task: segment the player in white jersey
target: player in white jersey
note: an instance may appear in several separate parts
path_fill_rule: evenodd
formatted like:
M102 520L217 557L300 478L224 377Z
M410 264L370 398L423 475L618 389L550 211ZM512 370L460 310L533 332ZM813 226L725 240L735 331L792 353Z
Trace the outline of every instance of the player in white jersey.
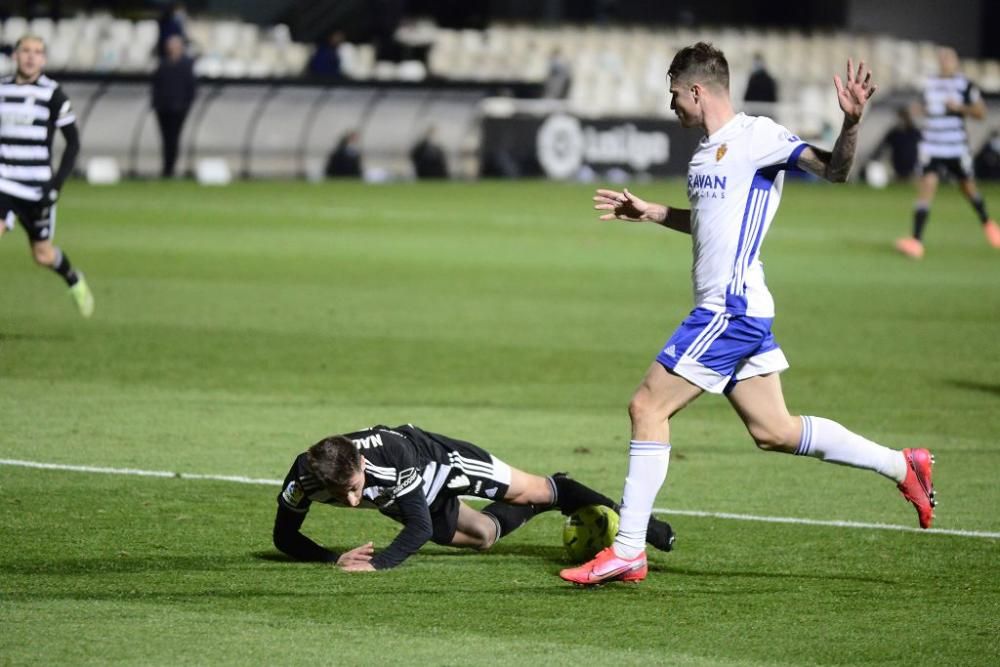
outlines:
M924 87L923 102L923 125L921 141L919 145L920 177L918 183L918 196L914 211L912 236L901 238L896 241L896 250L914 259L921 259L925 253L923 234L940 178L952 177L958 180L959 187L974 209L981 223L986 240L992 247L1000 249L1000 226L988 216L984 200L976 187L965 125L965 118L985 119L986 107L979 89L960 72L958 56L952 48L942 48L938 50L939 75L928 79Z
M647 573L643 534L656 495L666 478L670 452L669 419L703 392L725 394L760 449L809 456L833 463L872 470L894 481L906 499L915 505L921 527L930 527L935 502L931 476L932 459L927 449L894 450L865 439L832 420L788 414L778 374L789 366L770 330L775 307L764 281L760 256L762 243L780 200L784 170L799 168L831 181L846 182L854 157L862 111L877 88L866 65L848 60L846 81L833 77L845 122L831 152L810 146L770 119L734 113L729 93L728 65L722 52L703 42L678 51L669 69L671 104L683 127L701 128L705 134L689 165L687 210L644 201L628 191L598 190L594 200L603 220L649 221L692 236L695 307L653 361L629 405L632 431L619 530L614 544L580 567L563 570L559 576L580 585L597 584L613 580L640 581Z

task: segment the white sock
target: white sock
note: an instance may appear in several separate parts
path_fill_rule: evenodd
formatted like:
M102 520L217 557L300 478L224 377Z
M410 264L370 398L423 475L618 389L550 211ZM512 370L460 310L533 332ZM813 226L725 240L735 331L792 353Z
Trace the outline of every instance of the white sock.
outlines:
M828 462L874 471L897 482L901 482L905 479L907 467L902 452L888 448L866 439L850 431L838 423L821 417L802 416L802 435L796 455L807 455Z
M637 557L645 548L647 527L657 493L665 481L669 463L670 445L666 443L634 440L630 442L628 472L625 482L621 507L619 529L614 542L614 551L619 557L630 559Z

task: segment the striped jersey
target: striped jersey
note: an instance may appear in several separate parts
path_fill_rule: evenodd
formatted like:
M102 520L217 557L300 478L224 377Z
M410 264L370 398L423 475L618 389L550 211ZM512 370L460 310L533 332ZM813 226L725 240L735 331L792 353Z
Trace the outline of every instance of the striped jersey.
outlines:
M404 525L403 529L386 549L377 554L370 563L377 569L394 567L418 550L434 534L432 515L447 519L450 506L457 512L456 498L464 494L490 498L503 495L500 488L510 486L510 467L476 446L407 424L395 427L377 426L347 434L364 458L364 481L361 508L375 509ZM279 508L275 528L297 531L313 503L336 505L341 504L313 474L306 452L297 456L286 476L277 499ZM316 553L308 547L301 555L311 559Z
M924 87L924 110L925 114L920 145L920 153L923 158L961 158L968 155L969 150L964 116L948 111L947 106L949 102L966 105L975 104L981 100L981 91L963 75L957 74L949 77L932 77L927 80Z
M691 231L693 247L693 266L692 271L695 306L718 312L755 317L774 317L774 303L765 283L762 263L760 257L762 243L779 205L785 170L794 168L799 155L807 145L785 128L766 117L755 117L740 113L712 134L702 139L689 164L687 190L691 211Z
M52 179L51 152L55 130L74 123L76 118L69 100L57 82L42 74L33 83L17 84L14 76L0 77L0 192L23 200L38 201L42 198L42 187Z
M415 498L432 508L437 508L447 499L462 493L474 493L475 489L468 489L469 476L487 479L509 478L508 466L485 452L474 458L462 442L406 424L392 428L380 425L344 435L357 446L365 460L362 508L376 509L394 518L399 518L403 499ZM302 453L296 459L286 477L278 503L292 512L305 513L312 502L338 504L311 472L306 453Z

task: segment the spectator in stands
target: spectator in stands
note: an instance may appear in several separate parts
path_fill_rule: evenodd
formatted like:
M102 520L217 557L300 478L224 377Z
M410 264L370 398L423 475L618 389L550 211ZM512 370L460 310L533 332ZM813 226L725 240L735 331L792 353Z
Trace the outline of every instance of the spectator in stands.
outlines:
M443 149L436 143L436 131L434 127L430 127L419 142L411 149L410 156L417 178L422 179L447 178L448 173L445 155Z
M778 98L777 86L775 80L767 70L762 54L756 53L753 57L751 74L748 81L744 97L744 102L777 102Z
M977 154L974 163L974 169L976 177L985 180L1000 180L1000 130L994 130L991 134L989 139Z
M165 44L165 52L152 78L152 104L158 120L162 142L162 176L167 179L173 176L177 157L181 131L187 115L194 100L196 89L196 80L193 68L193 61L186 54L183 39L180 35L174 34L169 37Z
M900 180L909 180L915 175L918 158L918 146L920 139L920 131L915 125L910 111L904 106L897 109L897 120L895 125L888 131L874 154L876 158L881 156L887 148L890 152L892 165L896 178Z
M165 58L168 40L175 35L181 38L182 44L186 47L188 40L185 27L187 16L185 4L181 2L170 2L164 9L159 20L159 34L156 55L160 58Z
M556 48L551 52L549 60L548 71L544 86L543 97L557 99L564 99L568 95L572 79L572 71L569 62L564 58L560 49Z
M307 65L306 73L309 77L326 80L338 80L342 77L341 61L339 50L340 45L346 40L343 31L336 30L329 33L324 40L317 43L315 50Z
M360 177L362 174L361 157L359 145L359 133L355 130L350 130L343 135L330 157L326 165L325 172L328 177Z

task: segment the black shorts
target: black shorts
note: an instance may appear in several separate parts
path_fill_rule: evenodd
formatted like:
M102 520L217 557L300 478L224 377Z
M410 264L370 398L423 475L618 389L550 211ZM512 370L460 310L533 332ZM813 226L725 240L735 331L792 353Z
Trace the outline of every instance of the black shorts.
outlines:
M932 173L937 174L940 179L947 180L952 177L960 181L972 179L974 174L971 155L967 154L961 157L951 158L928 157L922 160L920 166L920 174L923 175Z
M49 241L54 237L56 221L56 205L37 202L12 197L4 193L0 193L0 218L9 228L13 228L13 219L16 217L24 228L32 242Z
M506 496L511 480L511 470L508 465L474 444L437 434L424 431L424 435L448 451L448 463L439 463L425 478L425 483L429 483L427 495L429 502L433 529L432 540L435 544L450 545L456 532L461 496L474 496L491 500L501 500Z

